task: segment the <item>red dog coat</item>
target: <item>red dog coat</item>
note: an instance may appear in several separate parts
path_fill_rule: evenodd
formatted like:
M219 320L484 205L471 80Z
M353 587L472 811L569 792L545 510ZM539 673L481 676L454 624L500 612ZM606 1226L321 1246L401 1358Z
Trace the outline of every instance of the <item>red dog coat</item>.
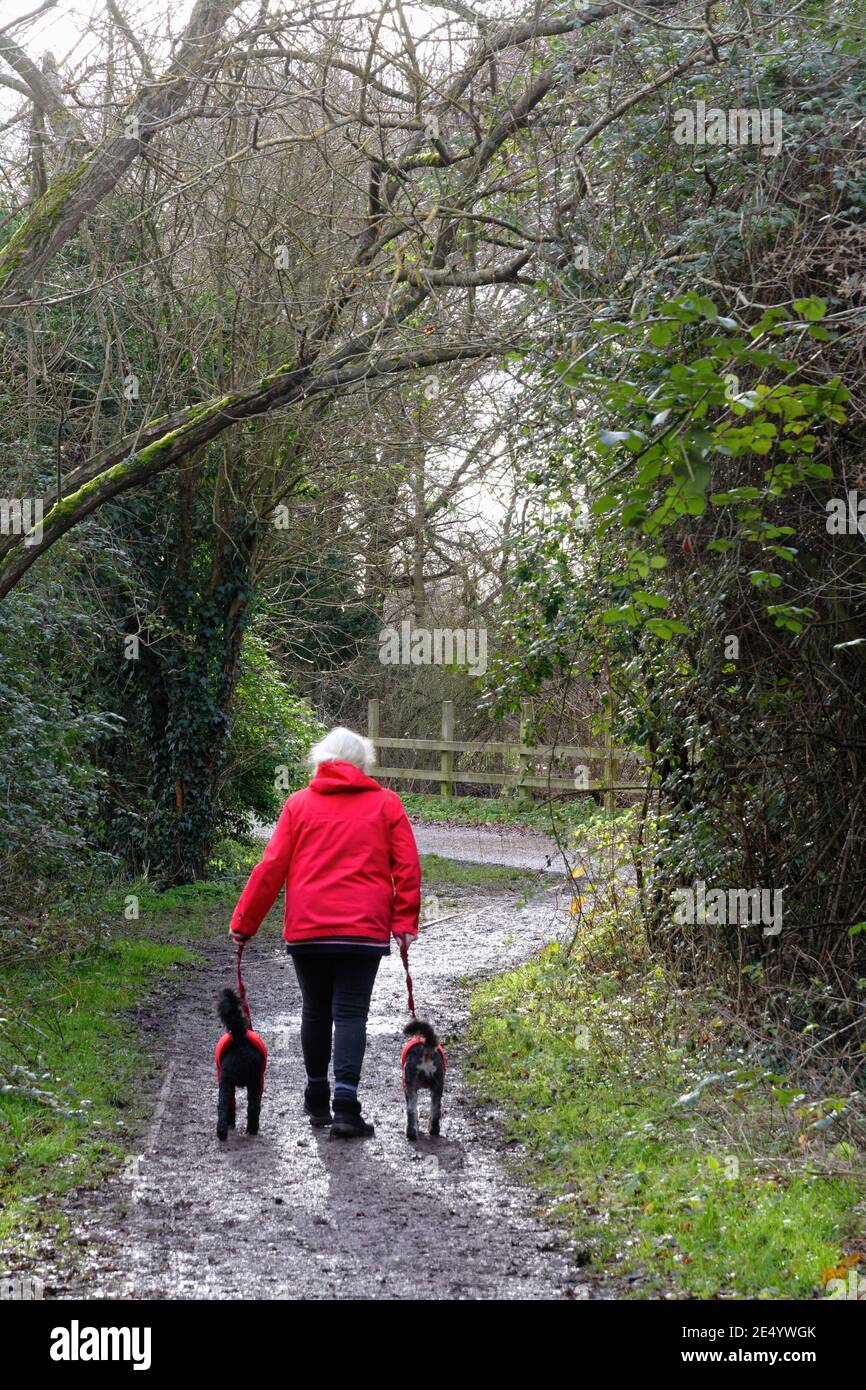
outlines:
M263 1096L265 1074L268 1052L265 1042L259 1035L249 1028L244 1037L258 1050L262 1057L261 1086L259 1094L259 1099ZM233 1040L232 1035L227 1032L220 1037L215 1049L215 1057L217 1076L217 1082L220 1080L222 1060L227 1049Z
M405 1089L405 1063L409 1050L419 1043L424 1043L426 1041L422 1035L416 1035L409 1038L406 1042L401 1053L401 1077L404 1091ZM440 1054L442 1060L443 1070L443 1075L447 1068L447 1062L445 1052L440 1042L434 1050Z

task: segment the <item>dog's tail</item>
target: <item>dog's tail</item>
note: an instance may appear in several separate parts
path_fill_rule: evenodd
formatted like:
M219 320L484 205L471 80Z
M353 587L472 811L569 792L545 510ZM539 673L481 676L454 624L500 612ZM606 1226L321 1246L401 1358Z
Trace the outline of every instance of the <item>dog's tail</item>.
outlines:
M241 1041L245 1038L248 1028L248 1024L242 1009L239 997L234 990L226 988L223 992L218 1003L218 1013L226 1029L236 1041Z
M431 1050L437 1048L439 1041L437 1035L431 1024L422 1020L414 1019L405 1025L404 1032L405 1036L420 1036L424 1041L425 1049Z

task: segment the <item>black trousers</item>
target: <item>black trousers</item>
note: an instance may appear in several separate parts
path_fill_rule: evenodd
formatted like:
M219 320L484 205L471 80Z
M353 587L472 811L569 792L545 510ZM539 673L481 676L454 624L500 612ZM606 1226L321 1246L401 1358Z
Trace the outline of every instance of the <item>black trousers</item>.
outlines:
M302 997L301 1045L308 1076L323 1077L327 1074L331 1056L333 1030L334 1081L358 1086L366 1045L366 1024L372 991L382 956L361 952L318 953L292 955Z

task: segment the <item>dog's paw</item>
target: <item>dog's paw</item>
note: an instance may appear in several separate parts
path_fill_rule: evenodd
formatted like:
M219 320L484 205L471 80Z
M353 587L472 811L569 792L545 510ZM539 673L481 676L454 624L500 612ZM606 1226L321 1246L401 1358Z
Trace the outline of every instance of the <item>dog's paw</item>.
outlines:
M247 1132L248 1136L256 1136L259 1132L259 1127L257 1123L252 1125L248 1124L247 1128Z
M217 1129L217 1137L219 1141L224 1142L227 1140L227 1136L228 1132L227 1127L219 1126Z
M430 1123L429 1133L431 1137L439 1137L440 1133L440 1125L438 1121L434 1121Z
M418 1134L417 1129L411 1126L407 1126L406 1133L407 1140L412 1141L417 1140Z

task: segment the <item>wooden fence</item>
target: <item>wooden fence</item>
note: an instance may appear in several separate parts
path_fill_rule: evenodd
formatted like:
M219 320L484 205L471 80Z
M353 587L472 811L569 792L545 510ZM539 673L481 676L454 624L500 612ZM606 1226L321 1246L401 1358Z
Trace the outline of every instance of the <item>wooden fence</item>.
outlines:
M443 701L441 738L392 738L381 734L379 699L368 701L368 735L380 755L382 750L411 750L413 754L439 753L439 767L387 767L379 757L375 774L378 780L422 780L438 782L442 797L452 797L457 784L491 785L521 796L532 790L584 792L588 794L603 794L607 814L613 814L617 791L639 792L645 790L645 783L619 784L620 767L626 758L633 760L636 756L631 750L614 747L608 730L603 746L559 745L531 745L526 740L531 714L530 702L523 703L519 741L468 741L455 739L454 701ZM502 755L506 769L501 772L457 771L456 758L462 752ZM581 771L570 777L532 774L532 762L555 757L576 760ZM588 772L591 763L600 763L603 769L601 780L592 780Z

